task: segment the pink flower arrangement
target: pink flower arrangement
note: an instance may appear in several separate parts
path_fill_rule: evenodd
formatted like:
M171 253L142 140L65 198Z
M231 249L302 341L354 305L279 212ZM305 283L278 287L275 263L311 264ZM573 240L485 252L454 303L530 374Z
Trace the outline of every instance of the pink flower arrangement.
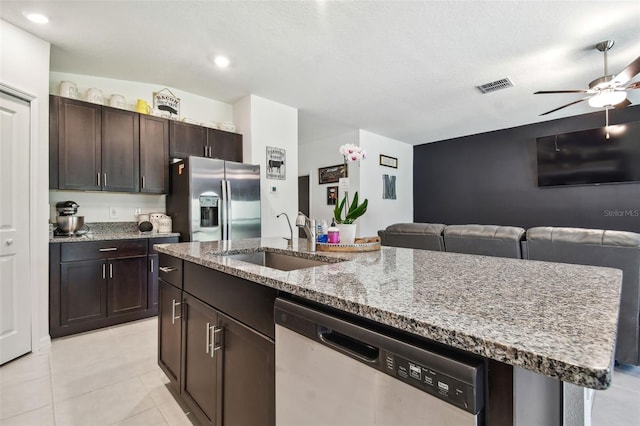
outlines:
M358 146L351 144L346 144L339 147L339 152L343 155L345 162L354 162L366 159L366 151Z

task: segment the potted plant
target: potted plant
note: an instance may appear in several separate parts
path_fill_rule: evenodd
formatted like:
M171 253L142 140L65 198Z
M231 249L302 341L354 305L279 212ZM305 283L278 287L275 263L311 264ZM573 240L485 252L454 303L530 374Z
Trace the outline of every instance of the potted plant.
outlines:
M368 206L368 199L365 199L361 204L357 204L359 200L358 193L356 190L352 203L348 206L348 194L347 192L340 202L335 205L334 212L334 219L337 224L353 224L355 220L365 214ZM345 205L349 208L345 212ZM344 216L342 215L344 210Z
M340 231L340 242L344 244L353 244L355 239L356 229L357 225L353 222L366 213L368 202L366 198L360 205L359 201L358 192L356 191L353 197L353 201L349 203L349 193L345 191L344 197L336 203L334 210L334 219ZM339 151L343 156L346 176L348 176L348 163L355 162L365 159L366 155L365 151L361 148L352 144L346 144L341 146Z

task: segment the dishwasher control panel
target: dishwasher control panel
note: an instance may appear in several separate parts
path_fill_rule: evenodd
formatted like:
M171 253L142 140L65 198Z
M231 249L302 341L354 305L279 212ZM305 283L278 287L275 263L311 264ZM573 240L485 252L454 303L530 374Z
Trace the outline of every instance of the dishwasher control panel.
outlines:
M395 378L446 401L464 410L475 414L482 408L483 402L478 400L479 395L476 394L476 386L462 381L445 374L429 366L420 364L389 352L383 351L384 361L384 371Z

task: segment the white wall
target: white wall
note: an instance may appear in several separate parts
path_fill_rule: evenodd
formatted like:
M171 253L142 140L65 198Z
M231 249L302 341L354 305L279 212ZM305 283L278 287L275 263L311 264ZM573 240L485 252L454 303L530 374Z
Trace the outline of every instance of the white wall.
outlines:
M375 236L379 230L392 223L413 221L413 146L409 144L361 130L357 130L340 135L307 143L300 147L299 162L300 160L299 175L310 174L310 213L312 218L330 220L333 215L333 207L326 204L327 187L338 184L318 184L318 168L340 164L344 161L338 150L341 145L348 143L356 144L366 150L367 157L364 161L349 164L349 196L358 190L360 200L368 199L367 213L356 221L358 225L357 236ZM395 175L397 199L393 200L382 200L383 174ZM395 169L379 165L379 154L390 156L398 159L398 168Z
M87 89L96 87L103 92L105 99L105 104L108 104L108 98L113 94L119 94L125 97L128 109L135 111L136 99L143 99L151 105L153 93L161 90L166 87L148 83L132 81L112 79L94 76L56 72L50 72L49 94L59 94L59 84L63 81L71 81L77 84L81 100L85 99ZM205 124L212 122L219 123L225 121L233 121L233 110L232 105L170 87L170 91L181 100L180 105L180 119L185 118L192 119ZM238 133L242 133L242 129L237 129Z
M332 166L342 164L344 160L339 151L339 146L349 143L358 145L358 132L355 130L339 135L330 138L313 141L300 146L298 175L302 176L308 174L310 178L310 217L317 220L326 220L330 225L333 212L334 206L327 204L327 188L333 186L338 186L338 183L323 184L319 184L318 169L324 167ZM349 164L350 177L349 181L350 187L350 192L354 192L358 190L359 172L359 165L355 164Z
M251 148L244 152L244 162L261 165L261 197L262 237L281 236L289 236L289 229L284 218L276 218L277 213L286 212L289 217L294 228L297 211L298 145L298 112L295 108L268 100L254 95L250 95L237 102L234 106L234 115L238 123L245 127L250 126L250 130L244 132L243 137L245 145ZM286 149L285 168L286 166L285 180L266 179L266 146ZM276 192L270 192L272 187L276 188Z
M78 215L85 216L85 222L133 222L138 220L134 210L140 209L140 213L166 213L165 195L95 192L51 190L49 193L50 213L51 222L55 224L57 213L55 208L56 202L71 200L79 203ZM114 208L119 212L118 217L110 217L110 208Z
M369 200L367 213L358 220L361 236L372 236L377 235L377 231L385 228L390 224L402 222L413 222L413 146L403 142L360 130L359 134L360 146L366 150L367 159L360 164L360 194ZM383 199L383 174L396 175L396 199ZM397 158L398 169L379 165L379 154Z
M32 108L32 136L30 157L30 236L31 256L30 281L32 320L32 349L35 351L50 344L48 317L48 201L47 191L48 187L49 153L48 114L49 116L48 87L50 44L23 31L0 19L0 83L35 97L31 104Z

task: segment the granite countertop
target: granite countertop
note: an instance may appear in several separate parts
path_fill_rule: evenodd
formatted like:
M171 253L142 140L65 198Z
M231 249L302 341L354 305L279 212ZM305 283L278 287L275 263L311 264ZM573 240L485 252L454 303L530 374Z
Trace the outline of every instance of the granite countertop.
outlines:
M389 247L384 247L379 251L360 253L306 252L306 240L294 240L294 249L288 249L282 237L219 242L160 244L155 246L157 251L277 289L492 359L539 373L581 386L606 390L611 380L622 275L618 269ZM220 255L265 250L338 262L322 266L285 272L228 258Z
M83 242L92 241L117 240L158 238L176 236L180 237L180 233L165 233L139 232L136 222L97 222L86 224L89 230L86 234L75 236L60 236L58 237L50 236L49 241L51 243Z

